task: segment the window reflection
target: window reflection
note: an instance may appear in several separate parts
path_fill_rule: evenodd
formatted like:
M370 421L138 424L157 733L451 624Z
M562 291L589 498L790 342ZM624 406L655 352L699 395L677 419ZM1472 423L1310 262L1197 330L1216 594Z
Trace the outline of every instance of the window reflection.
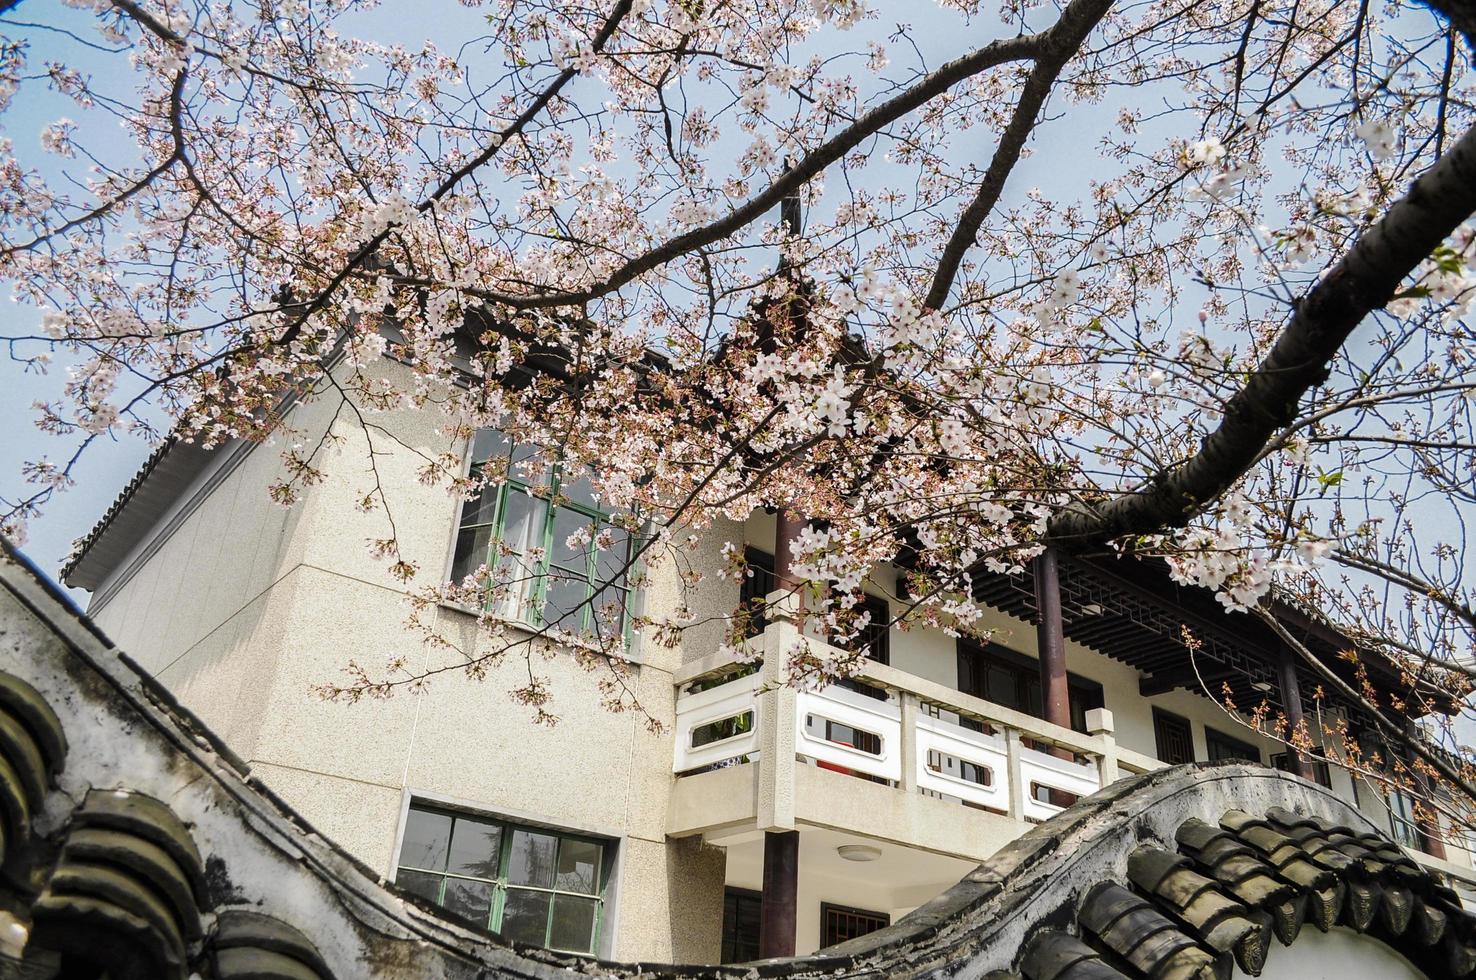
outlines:
M607 845L597 841L544 829L412 806L406 822L396 881L405 890L444 907L449 913L500 934L508 940L590 954L597 948Z
M560 467L546 468L529 446L510 447L502 435L483 430L473 439L471 472L474 478L485 471L504 475L499 482L482 488L464 499L449 579L458 584L485 563L496 572L495 581L505 587L489 599L496 614L536 625L553 625L568 631L617 638L622 636L630 594L626 579L632 546L629 533L611 523L611 516L602 510L588 475L573 475Z

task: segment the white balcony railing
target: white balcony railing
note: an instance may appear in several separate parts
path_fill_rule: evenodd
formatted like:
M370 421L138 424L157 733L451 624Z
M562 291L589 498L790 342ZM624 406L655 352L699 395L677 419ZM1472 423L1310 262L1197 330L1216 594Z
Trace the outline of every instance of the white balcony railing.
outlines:
M1158 759L1116 745L1110 710L1088 710L1086 735L885 665L864 661L854 677L883 698L836 685L821 691L799 691L784 685L780 667L796 655L842 658L847 653L799 633L777 601L771 608L771 625L738 656L713 655L686 665L676 673L674 772L680 777L749 762L759 762L752 806L745 817L726 810L714 819L761 829L794 829L797 764L806 764L890 785L900 792L922 793L987 809L1022 821L1046 820L1071 798L1089 795L1120 777L1165 767ZM1463 851L1459 864L1409 850L1416 859L1456 879L1476 894L1476 872L1467 866ZM684 824L683 833L705 826L700 817Z
M1045 820L1061 809L1060 802L1090 794L1124 774L1159 768L1162 762L1116 746L1110 711L1088 711L1089 734L1082 734L881 664L865 662L854 677L885 697L836 686L813 692L785 687L778 668L803 647L809 656L844 658L845 652L801 634L779 610L764 633L749 643L748 661L716 655L688 665L677 676L674 770L679 776L772 757L773 765L761 766L760 811L761 825L785 826L783 804L792 798L794 760L918 792L969 803L1023 820Z

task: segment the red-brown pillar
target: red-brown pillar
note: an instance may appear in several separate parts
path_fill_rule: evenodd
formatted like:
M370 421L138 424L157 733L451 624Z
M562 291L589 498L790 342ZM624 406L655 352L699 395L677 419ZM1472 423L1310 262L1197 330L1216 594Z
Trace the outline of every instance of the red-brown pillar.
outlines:
M1068 729L1072 728L1067 667L1065 662L1064 631L1060 598L1058 559L1054 549L1048 548L1034 561L1033 574L1037 604L1037 634L1044 720ZM1077 797L1062 790L1050 789L1049 800L1055 806L1070 806L1076 802ZM1065 760L1076 757L1070 749L1055 747L1050 753Z
M1037 634L1042 690L1044 720L1066 728L1071 728L1071 713L1065 652L1057 557L1055 550L1048 547L1034 562L1034 581L1038 615L1037 622Z
M765 832L759 949L761 958L794 956L796 948L797 892L799 848L799 835L797 831Z
M1304 715L1298 680L1296 675L1294 653L1282 646L1278 662L1279 684L1288 727L1288 742L1304 727ZM1310 769L1295 746L1288 744L1289 771L1303 778L1311 778Z
M794 956L796 948L799 835L797 831L765 831L761 901L760 956L766 958ZM793 589L798 583L792 572L793 554L791 543L799 534L806 523L789 509L781 509L777 515L774 560L776 584L779 589Z
M1437 792L1434 780L1415 770L1413 765L1408 765L1406 770L1416 772L1409 792L1411 803L1417 814L1416 825L1420 847L1427 854L1443 860L1447 858L1446 848L1440 831L1438 812L1433 807L1420 804L1420 798L1434 800ZM1406 733L1411 739L1420 737L1416 724L1410 720ZM1414 757L1412 752L1405 757L1412 761Z
M1443 860L1447 858L1446 849L1437 829L1428 819L1420 819L1417 824L1421 848L1424 852L1432 856Z

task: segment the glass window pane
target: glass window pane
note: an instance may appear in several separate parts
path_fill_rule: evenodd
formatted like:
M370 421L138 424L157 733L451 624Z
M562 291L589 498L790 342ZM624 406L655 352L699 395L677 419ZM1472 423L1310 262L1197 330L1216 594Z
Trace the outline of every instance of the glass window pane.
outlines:
M399 865L436 871L444 870L453 819L448 815L415 809L411 809L409 814L402 842Z
M511 884L550 887L554 884L555 856L558 840L555 835L517 828L513 833L509 861L508 880Z
M567 569L551 568L546 588L543 618L546 623L560 625L566 629L579 629L585 618L583 604L589 593L589 587L583 576Z
M619 576L620 580L616 584L624 581L620 573L628 560L630 543L628 533L622 528L607 527L606 530L612 538L610 547L596 551L596 585L610 584Z
M542 478L547 467L536 445L520 444L513 448L509 470L510 475L517 479L530 483L545 482Z
M395 881L404 890L433 902L438 902L442 876L437 874L400 868L397 873Z
M593 602L594 615L598 617L594 631L598 636L616 636L622 632L625 617L628 612L629 595L626 590L612 587L602 590Z
M474 437L471 460L475 463L480 463L490 458L506 456L508 452L508 443L506 437L498 430L491 428L486 428L478 431Z
M450 577L450 581L459 583L468 575L476 571L480 566L488 561L489 549L493 539L494 530L491 525L461 530L457 537Z
M570 472L565 474L561 481L559 491L561 495L570 501L584 507L594 510L601 510L599 504L595 497L592 485L587 472L581 473Z
M587 555L590 547L591 519L576 511L565 508L557 508L554 514L554 522L550 552L554 563L577 569L587 568ZM584 544L577 543L571 548L567 542L570 537L580 530L584 531Z
M500 931L502 938L506 940L543 946L546 942L551 893L509 888L505 898Z
M596 900L560 894L554 897L552 922L549 937L549 948L579 952L593 952L593 938L596 907Z
M466 879L446 878L443 906L447 911L476 923L483 928L489 928L490 922L491 901L493 885L487 882Z
M499 490L498 486L488 486L479 489L465 498L463 502L460 526L465 527L482 524L491 524L494 519L496 503Z
M598 881L598 872L602 849L601 845L593 842L564 838L560 844L555 887L561 890L581 892L595 895Z
M1019 710L1024 710L1024 704L1020 701L1016 676L1011 672L1001 668L990 666L987 670L986 684L987 699L1003 706Z
M497 878L501 833L500 827L494 824L463 818L457 818L450 846L448 870L454 874L462 874L485 878Z
M547 502L510 487L506 499L506 512L503 522L503 542L515 551L522 553L535 546L542 547L545 526Z
M538 571L517 555L511 555L500 559L496 576L494 580L496 584L506 587L506 598L497 611L509 619L528 620L531 608L531 601L537 587Z

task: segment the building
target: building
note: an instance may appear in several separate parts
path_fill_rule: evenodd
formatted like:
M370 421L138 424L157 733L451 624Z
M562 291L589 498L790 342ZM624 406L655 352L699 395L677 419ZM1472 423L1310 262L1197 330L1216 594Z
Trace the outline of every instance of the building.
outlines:
M513 485L464 504L415 478L421 455L455 451L480 464L476 447L448 445L428 415L404 409L375 416L374 431L322 400L291 406L289 422L310 438L332 429L322 480L291 510L272 505L265 492L282 465L273 449L240 442L208 452L178 441L159 449L75 552L64 581L93 593L87 615L152 677L220 736L259 780L376 874L511 939L620 960L708 963L756 958L767 894L771 951L808 953L894 924L1071 802L1125 777L1180 763L1238 758L1273 765L1283 747L1237 724L1215 701L1196 692L1201 680L1246 706L1267 699L1275 709L1359 726L1357 711L1286 655L1270 633L1143 565L1061 558L1044 592L1028 577L982 576L974 587L997 633L983 648L926 628L882 633L856 685L809 693L768 686L765 671L720 655L721 624L693 630L674 648L632 643L630 680L667 730L651 735L637 718L601 709L598 681L568 649L539 641L537 666L557 692L561 723L543 728L502 694L524 662L508 659L480 683L451 672L437 677L427 693L347 705L315 701L312 686L338 677L346 663L429 655L405 625L405 586L369 555L365 542L384 536L383 515L357 509L371 438L380 479L391 489L403 556L434 576L466 566L497 536L564 540L552 526L599 519L589 500L551 509ZM1313 766L1307 773L1429 868L1457 883L1476 880L1469 855L1411 822L1409 802L1335 767ZM724 541L742 545L758 568L776 552L776 514L714 529L690 558L697 568L717 569ZM578 571L549 557L525 609L586 598L597 573L586 554ZM1284 621L1336 671L1339 636L1312 617L1287 609ZM662 573L632 597L637 609L665 613L680 602L675 573ZM723 617L741 603L740 585L707 576L697 616ZM474 652L478 639L472 613L448 605L435 610L438 628ZM799 638L780 603L751 643L778 652ZM1179 629L1188 622L1204 642L1196 671L1187 671ZM873 603L895 591L895 568L874 570ZM1374 682L1391 688L1399 679L1372 660ZM1041 597L1061 613L1038 616ZM746 588L767 592L760 574Z
M596 974L615 980L737 980L751 977L932 980L963 975L1005 980L1223 980L1233 973L1277 979L1467 977L1476 973L1476 922L1438 873L1418 864L1355 809L1322 786L1268 768L1240 763L1192 763L1124 779L1026 831L956 884L899 922L813 955L742 966L658 966L602 962L529 945L510 945L377 877L256 781L246 764L2 541L0 545L0 976L44 980L555 980ZM581 851L559 873L577 873Z

